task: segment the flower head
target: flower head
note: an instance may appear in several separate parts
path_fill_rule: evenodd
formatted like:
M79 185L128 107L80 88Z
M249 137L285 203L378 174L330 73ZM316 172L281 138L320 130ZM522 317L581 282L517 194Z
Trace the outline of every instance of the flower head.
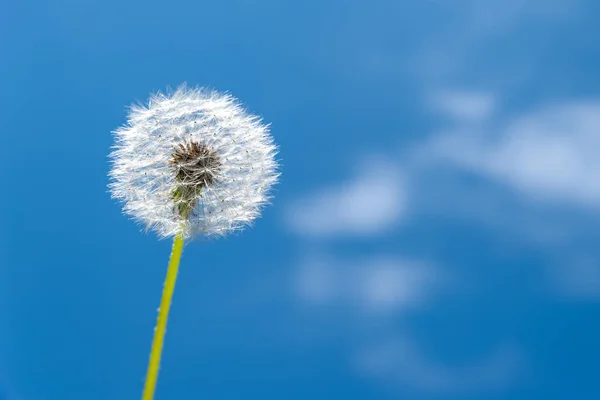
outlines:
M204 89L190 89L183 86L169 94L157 93L151 97L147 106L132 106L127 123L114 132L116 143L111 154L112 164L110 189L113 197L124 201L124 212L154 231L162 238L182 234L188 238L199 235L223 235L249 224L260 215L261 208L269 199L269 191L278 178L276 155L277 151L268 130L258 117L248 114L233 96Z

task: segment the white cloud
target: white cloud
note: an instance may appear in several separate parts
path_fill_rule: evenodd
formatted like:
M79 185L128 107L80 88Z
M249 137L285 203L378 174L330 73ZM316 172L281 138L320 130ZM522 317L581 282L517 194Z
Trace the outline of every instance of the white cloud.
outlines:
M551 0L547 1L542 4L524 0L489 0L484 2L469 0L457 0L466 7L466 11L465 15L469 17L469 24L480 32L496 33L505 34L509 32L519 25L535 23L553 23L562 20L568 20L577 15L581 10L582 0Z
M574 26L578 19L593 2L589 0L549 0L541 3L524 0L448 0L435 2L435 6L423 1L395 2L385 15L379 15L379 20L375 27L367 24L369 31L362 31L356 27L364 24L353 22L353 27L356 45L351 47L354 54L352 61L361 67L363 74L374 79L407 78L424 88L435 88L459 82L475 82L498 89L505 93L508 89L526 86L545 80L545 87L549 84L539 70L552 68L542 64L554 42L555 32L564 33L564 27ZM397 32L397 36L410 38L409 42L387 40L391 32ZM340 49L332 49L339 60L344 60L346 54L339 55ZM417 19L420 24L410 24ZM366 10L362 15L369 15ZM351 74L350 79L357 75Z
M406 183L396 166L391 163L380 160L367 161L362 164L368 166L353 179L344 184L326 188L306 197L289 207L286 220L290 228L297 233L311 237L323 237L343 235L369 236L380 234L394 227L407 211Z
M499 130L489 127L482 130L478 128L463 128L458 131L439 135L426 146L429 156L505 184L536 199L557 200L579 206L600 207L600 158L597 154L597 150L600 146L600 102L566 102L562 104L542 108L531 113L509 120Z
M407 388L423 393L442 394L460 394L502 389L513 385L521 374L522 364L522 357L514 346L508 345L501 346L482 358L471 363L450 365L427 358L413 341L403 337L393 339L381 342L368 348L358 355L356 363L359 369L365 373L381 381Z
M358 261L351 261L322 258L317 258L302 264L297 277L296 285L300 298L309 303L323 305L352 305L367 313L376 313L402 310L417 307L429 300L441 282L441 278L437 270L429 264L418 261L379 256Z
M455 218L468 219L493 230L504 237L531 245L560 261L546 266L552 293L567 299L600 300L600 268L596 258L581 260L580 252L596 253L595 242L600 232L597 227L600 216L600 158L597 154L600 144L600 99L553 102L513 116L497 118L502 112L492 111L487 118L476 120L467 115L461 118L455 112L453 120L445 130L433 135L430 139L410 153L412 161L404 168L410 179L418 184L412 186L414 201L420 208L413 212L442 212Z
M495 100L493 96L487 93L463 91L458 90L456 91L443 91L436 93L431 97L430 102L433 109L448 115L456 120L463 122L475 122L484 120L490 117L494 110L495 106Z
M443 361L434 355L430 356L422 352L422 342L413 340L406 323L395 325L399 317L409 312L421 312L441 294L448 281L440 269L430 263L393 257L378 256L356 260L317 257L302 264L296 277L296 288L299 298L307 305L317 306L323 309L339 309L337 316L344 310L349 310L352 316L359 319L345 328L345 336L354 338L349 358L357 373L364 377L378 382L393 392L397 391L439 395L498 392L514 385L522 375L524 369L522 356L514 345L501 345L475 359L449 363ZM332 316L329 310L327 315Z

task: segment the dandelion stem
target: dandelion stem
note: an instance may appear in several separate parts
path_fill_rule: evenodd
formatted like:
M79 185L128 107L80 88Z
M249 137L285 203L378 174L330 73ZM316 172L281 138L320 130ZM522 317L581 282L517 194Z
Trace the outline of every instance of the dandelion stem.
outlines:
M169 312L176 281L181 256L183 248L183 234L178 234L175 238L163 290L161 302L151 350L144 390L142 400L153 400L157 381L160 362Z

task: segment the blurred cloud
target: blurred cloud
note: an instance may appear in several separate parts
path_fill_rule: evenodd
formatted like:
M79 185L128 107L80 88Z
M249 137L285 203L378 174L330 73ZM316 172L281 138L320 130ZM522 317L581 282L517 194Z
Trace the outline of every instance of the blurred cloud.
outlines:
M479 360L461 365L453 365L430 359L424 355L416 343L406 337L399 337L378 343L364 350L357 358L356 363L358 368L365 373L392 386L400 385L422 393L443 394L456 394L475 393L492 389L496 391L510 387L518 377L522 368L522 358L518 350L513 345L502 345Z
M436 91L426 97L430 111L449 118L429 138L403 150L397 160L374 158L349 181L316 191L288 207L286 222L292 231L307 238L322 239L347 236L366 237L385 234L397 228L400 222L417 223L419 215L446 215L476 222L482 228L493 228L494 234L521 241L565 261L561 267L555 261L545 269L550 275L549 286L553 293L564 297L591 300L599 299L598 264L580 261L580 252L586 249L581 240L585 231L600 235L593 227L600 214L600 160L595 154L600 145L600 99L579 99L550 102L511 114L502 109L497 96L485 91L453 89ZM407 307L416 304L431 287L431 265L423 270L409 268L400 260L385 260L374 255L370 260L348 263L333 259L318 259L307 263L301 274L299 289L306 301L353 299L367 309L377 310ZM477 185L470 184L472 177L478 177ZM361 275L363 270L369 270L369 276Z
M489 94L481 92L472 92L456 90L457 91L441 91L431 96L430 101L430 105L433 109L451 117L461 122L475 122L485 120L491 115L494 110L495 104L495 100L493 96Z
M515 345L501 344L486 353L461 361L446 361L434 352L430 355L425 352L427 342L415 338L407 324L408 319L402 318L403 323L398 325L399 318L407 312L425 312L429 305L439 304L438 300L449 282L443 269L429 262L392 256L376 256L355 260L323 256L312 258L301 264L296 277L297 296L307 305L348 310L357 320L345 329L345 334L356 338L349 353L349 361L358 374L378 382L393 392L411 392L421 395L443 395L499 392L511 388L521 378L526 369L525 358ZM376 322L372 324L364 323L368 319Z
M334 236L369 236L383 233L394 227L407 212L407 201L406 186L402 175L395 165L388 161L380 159L372 159L360 164L366 165L366 169L359 171L354 178L344 183L322 189L305 197L289 207L287 211L286 222L291 230L304 236L322 238Z
M600 101L568 101L558 104L546 106L507 120L498 127L490 126L483 129L467 126L437 136L427 145L431 156L448 164L489 178L537 199L563 201L575 206L600 207L600 160L595 152L600 146ZM478 105L473 107L478 112Z
M463 233L488 236L490 248L473 249L474 259L485 259L494 250L508 263L505 274L485 273L485 265L469 265L459 270L476 286L497 288L485 280L516 277L514 270L527 264L526 284L514 284L518 300L547 301L537 297L540 280L551 297L590 301L600 299L600 264L593 259L581 259L579 254L596 249L581 241L595 223L600 199L600 162L594 153L600 144L600 100L579 98L548 99L549 85L561 89L559 80L564 76L564 66L541 65L567 46L556 43L566 27L585 9L585 1L552 0L541 5L527 0L489 1L454 0L446 2L421 2L416 6L394 3L411 19L427 20L430 25L415 24L378 14L378 25L362 32L356 16L345 33L355 38L352 48L332 47L328 55L339 74L355 82L357 76L366 76L394 89L395 78L424 101L431 114L430 125L440 124L421 140L419 131L411 132L401 151L387 153L390 159L383 168L357 173L351 180L312 192L288 209L288 227L307 238L320 239L345 236L368 237L395 231L404 237L446 227L447 219L460 220L457 237ZM410 310L427 321L429 311L438 316L448 311L438 300L448 277L458 270L445 260L436 264L410 261L397 256L385 257L374 254L354 261L333 256L310 259L301 264L297 278L297 296L308 305L347 307L362 320L352 329L365 333L365 315L374 320L378 330L350 351L362 376L370 377L401 392L408 388L421 395L497 394L518 384L519 380L526 378L530 349L511 344L511 327L498 329L496 343L465 360L465 353L447 358L429 347L428 339L411 332L411 318L403 318ZM469 298L470 294L458 293L470 314L471 308L502 307L492 303L507 303L502 293L488 304L485 296ZM389 38L397 25L402 25L402 37L411 38L400 46ZM436 250L446 245L418 237L419 247ZM394 207L366 207L377 199ZM498 325L514 323L504 319Z
M455 0L456 6L463 6L465 15L468 19L469 24L466 28L476 30L481 33L505 33L513 29L520 24L531 23L553 23L559 20L569 19L580 11L581 4L585 1L577 0L550 0L542 4L533 2L526 0L488 0L484 2L469 0Z
M448 0L444 1L410 2L392 2L395 13L389 12L385 15L377 14L380 23L375 27L368 26L368 30L361 30L358 22L349 25L346 32L355 37L356 46L352 47L354 54L338 54L345 49L333 49L331 53L341 60L351 60L373 79L394 77L411 79L419 86L431 89L458 82L479 82L491 87L505 90L529 84L539 78L539 60L552 45L556 39L547 32L556 32L582 14L590 2L585 0L551 0L541 3L524 0ZM389 31L398 31L397 23L402 25L401 32L410 40L402 43L402 50L398 52L397 41L389 41ZM511 49L511 57L502 57L505 48ZM427 24L414 24L415 20L427 21ZM407 18L399 21L400 12Z
M310 260L302 264L299 270L296 287L300 298L309 303L323 305L331 305L348 304L368 313L377 313L403 310L417 307L428 301L442 282L441 276L433 265L428 263L388 256L378 256L357 261L352 261L321 257Z
M600 160L595 152L600 146L600 99L573 99L548 103L509 115L503 115L502 110L491 107L486 109L476 101L460 103L455 100L463 95L441 97L446 100L443 104L462 104L465 108L458 112L450 106L440 107L440 97L432 96L431 109L436 112L443 111L452 121L420 145L410 151L406 171L412 181L421 183L412 190L427 201L414 201L421 206L421 212L442 211L455 217L473 220L493 228L498 235L525 240L554 259L546 266L551 292L566 299L600 300L600 264L596 258L584 257L595 250L595 238L600 237L600 231L596 228L600 214ZM443 204L436 204L438 197L443 197ZM431 193L435 190L438 195L431 198ZM473 185L473 177L479 178Z
M549 257L535 279L543 282L553 298L584 301L600 301L600 261L580 256L595 249L580 239L590 232L598 214L600 201L600 164L594 150L600 148L600 99L577 99L549 102L511 112L503 109L499 97L492 92L460 89L436 91L425 97L432 112L446 117L429 137L397 153L395 161L375 162L344 185L337 185L307 196L289 209L288 222L295 231L311 238L326 238L345 235L370 236L397 228L401 220L408 231L435 207L455 218L469 218L486 223L474 228L488 235L489 224L495 225L494 237L515 239L526 238L525 246L537 240L536 250ZM425 316L428 311L441 305L438 301L449 282L450 266L376 253L356 260L335 256L317 257L303 261L296 277L296 294L307 305L347 308L361 321L353 328L361 339L348 351L360 373L399 391L411 390L421 395L437 395L497 393L513 388L529 375L528 352L500 336L498 345L462 361L446 360L435 352L428 352L428 341L410 333L410 327L393 323L410 312ZM398 204L366 211L366 206L387 193L385 204ZM367 182L386 189L371 198L360 192L378 193ZM378 327L372 331L364 327L368 317Z
M502 109L497 96L485 91L453 89L436 91L426 97L430 111L448 117L432 135L412 147L405 148L395 162L379 159L366 163L369 167L347 182L309 194L288 208L287 223L293 231L305 237L319 239L345 236L366 237L388 233L404 222L408 224L419 223L419 216L449 216L475 222L476 229L531 246L553 258L545 268L550 292L566 299L600 300L600 263L581 261L582 255L594 250L586 237L600 237L600 230L596 228L600 214L600 160L595 152L600 146L600 99L572 99L552 102L511 113ZM311 261L302 270L299 287L300 293L307 301L337 301L354 298L366 309L378 310L408 307L419 303L432 287L431 265L422 270L408 267L402 260L385 260L374 256L358 263L321 259Z

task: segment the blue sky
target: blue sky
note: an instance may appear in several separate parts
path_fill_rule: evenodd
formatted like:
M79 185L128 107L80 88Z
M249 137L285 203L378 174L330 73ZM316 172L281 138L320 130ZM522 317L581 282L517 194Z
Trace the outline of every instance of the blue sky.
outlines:
M596 399L600 397L600 250L600 164L596 152L600 145L600 55L597 44L600 5L591 0L310 1L291 3L276 1L165 2L11 1L0 3L0 65L2 124L0 138L1 177L5 189L0 199L0 400L116 400L140 397L161 288L171 244L144 233L123 215L106 190L112 130L124 123L128 104L145 100L150 92L185 83L229 91L271 124L283 166L274 201L254 227L224 240L198 240L186 246L171 316L156 399L220 399Z

